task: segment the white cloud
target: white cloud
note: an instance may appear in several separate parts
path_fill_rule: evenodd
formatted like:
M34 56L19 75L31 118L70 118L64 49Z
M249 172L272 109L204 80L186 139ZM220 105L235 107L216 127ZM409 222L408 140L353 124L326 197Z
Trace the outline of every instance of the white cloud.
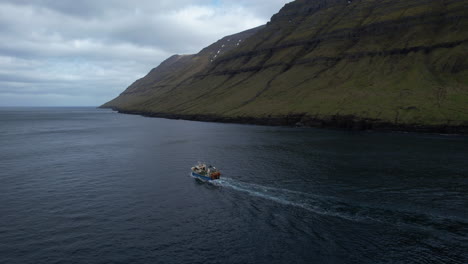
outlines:
M65 105L90 104L101 104L117 95L136 79L141 77L172 54L196 53L203 48L226 35L236 33L263 24L289 0L230 1L196 0L164 0L160 1L144 0L137 1L115 0L83 0L79 1L63 0L59 1L51 0L0 0L0 106L13 104L50 105L67 104Z

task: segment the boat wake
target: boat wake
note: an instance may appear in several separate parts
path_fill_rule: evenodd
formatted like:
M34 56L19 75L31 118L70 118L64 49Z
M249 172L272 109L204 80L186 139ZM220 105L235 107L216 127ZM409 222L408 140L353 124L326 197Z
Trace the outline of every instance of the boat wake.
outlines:
M408 227L422 229L431 229L437 231L449 232L457 236L467 237L468 233L468 222L462 219L436 215L378 207L356 204L341 200L336 197L313 194L296 191L280 188L264 186L256 184L247 183L228 178L223 178L211 183L212 184L248 194L249 195L269 200L282 205L300 208L309 212L320 215L335 217L351 221L364 222L378 222L395 225L401 227Z

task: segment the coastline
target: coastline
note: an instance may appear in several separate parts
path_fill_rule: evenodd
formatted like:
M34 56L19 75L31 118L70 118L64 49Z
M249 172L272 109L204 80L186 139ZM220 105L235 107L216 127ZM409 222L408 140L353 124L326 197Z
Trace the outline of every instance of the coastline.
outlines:
M122 114L138 115L148 117L161 118L179 120L185 120L206 122L227 123L273 126L305 127L318 128L327 128L354 131L376 131L399 132L433 133L442 134L468 135L468 125L435 125L403 124L398 124L371 119L363 119L350 115L342 116L336 115L326 119L321 119L303 114L294 114L282 116L266 117L250 117L246 116L232 117L227 117L212 115L191 115L149 112L139 111L124 110L114 107L98 107L101 108L107 108Z

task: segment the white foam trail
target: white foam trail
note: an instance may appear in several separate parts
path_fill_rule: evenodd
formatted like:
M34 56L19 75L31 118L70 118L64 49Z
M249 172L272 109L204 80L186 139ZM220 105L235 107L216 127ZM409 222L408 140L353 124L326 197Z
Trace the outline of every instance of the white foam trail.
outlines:
M229 188L238 191L243 192L249 195L272 201L287 206L297 207L316 214L335 217L358 222L370 221L396 225L400 226L403 225L421 229L429 228L445 232L452 227L456 227L461 225L465 226L467 222L463 220L444 217L414 212L399 211L385 208L371 207L353 204L342 201L336 197L324 196L296 191L286 189L264 186L256 184L247 183L228 178L224 178L211 183L219 186ZM462 234L454 232L458 236Z
M225 178L212 183L220 186L225 187L246 193L250 195L273 201L282 205L298 207L313 213L330 216L338 217L354 221L361 221L369 218L358 218L354 216L337 213L325 209L328 203L332 208L333 206L325 200L334 200L334 197L329 197L316 195L285 189L240 182L229 178Z

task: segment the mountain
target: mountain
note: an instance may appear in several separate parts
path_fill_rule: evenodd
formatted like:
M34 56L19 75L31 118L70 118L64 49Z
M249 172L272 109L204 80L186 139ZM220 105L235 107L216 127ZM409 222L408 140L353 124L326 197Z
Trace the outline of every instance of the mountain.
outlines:
M351 1L331 0L297 0L286 5L264 26L224 38L194 55L183 56L175 55L165 61L146 76L134 83L118 97L102 106L115 109L121 112L163 117L215 121L265 124L322 126L362 129L388 129L468 133L468 0L355 0Z
M193 55L174 55L164 61L157 67L153 69L143 78L136 81L131 85L119 96L113 100L103 105L102 107L109 107L125 111L139 111L152 112L154 109L155 101L163 101L169 98L173 103L177 103L176 99L182 90L190 86L193 81L197 80L204 71L213 65L214 61L220 58L229 51L237 48L248 38L265 27L261 26L240 33L225 37L213 44L205 48L197 54ZM175 96L172 101L171 96Z

